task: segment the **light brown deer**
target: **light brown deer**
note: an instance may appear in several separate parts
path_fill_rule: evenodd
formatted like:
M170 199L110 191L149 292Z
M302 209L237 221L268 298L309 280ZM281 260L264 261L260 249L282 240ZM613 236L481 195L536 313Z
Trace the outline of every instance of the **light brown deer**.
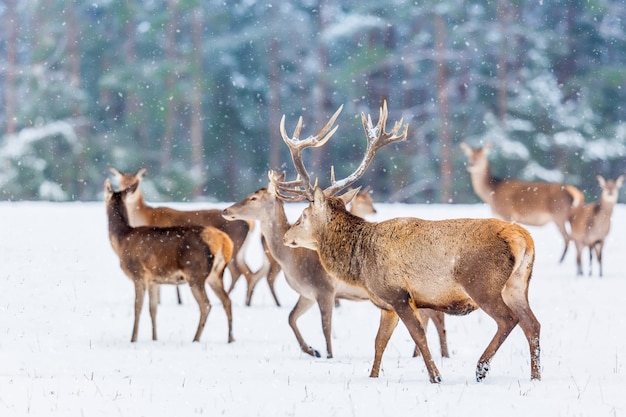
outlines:
M137 190L138 182L122 191L115 192L107 178L104 188L110 242L120 261L121 268L133 282L135 287L135 304L134 321L131 342L136 342L139 322L146 288L149 296L149 307L152 324L152 339L157 341L156 324L156 317L158 302L158 289L161 284L173 284L188 283L200 309L200 319L193 342L199 341L211 308L205 287L206 281L220 299L228 318L228 343L234 341L232 333L232 319L231 302L223 286L223 273L227 263L231 260L233 247L231 239L224 233L213 227L189 226L180 226L159 228L148 226L134 227L130 226L125 200Z
M577 266L577 274L582 276L583 272L581 262L582 251L585 247L589 248L589 276L592 276L592 264L593 252L595 252L599 270L599 275L601 278L603 274L602 265L602 253L605 240L610 230L611 218L614 207L618 200L619 194L619 190L623 184L626 175L619 176L616 180L606 180L599 174L596 178L602 190L601 196L597 202L585 204L572 218L572 225L571 240L574 241L577 252L576 260Z
M489 143L482 147L474 149L465 143L461 143L460 147L468 158L467 169L471 177L471 181L474 191L486 204L490 206L494 215L505 220L532 226L542 226L551 222L555 223L564 240L564 248L560 261L564 259L568 249L570 240L567 226L570 222L573 215L584 203L584 195L580 190L572 185L540 182L529 182L506 179L500 179L493 177L488 159L488 155L493 145Z
M186 211L177 210L167 207L152 207L146 204L140 186L126 201L131 226L153 226L164 227L194 225L215 227L224 232L232 239L234 247L232 260L228 264L228 269L231 275L231 283L228 293L232 291L239 277L243 274L247 282L246 305L250 305L255 286L264 275L261 270L254 274L245 261L246 250L254 223L243 221L229 221L223 218L219 209L192 210ZM135 173L124 173L111 166L109 170L119 184L121 191L136 183L140 183L146 174L148 169L143 168ZM268 281L272 295L276 303L279 304L273 285L273 281Z
M332 314L336 299L346 299L356 301L369 300L369 294L361 287L353 287L333 278L323 267L316 252L307 249L286 247L283 242L283 235L290 228L282 201L277 197L275 188L270 181L266 188L258 190L242 200L225 209L223 213L226 218L259 221L262 234L265 238L272 256L276 259L283 270L287 283L300 295L296 304L290 313L288 321L303 352L320 358L319 351L309 346L304 340L297 325L298 318L317 302L321 314L322 328L326 341L327 357L333 357L331 337ZM441 312L426 309L420 310L421 318L426 324L430 318L435 325L439 336L442 356L449 357L448 352L444 316ZM274 173L273 175L284 179L284 172L281 177Z
M377 125L373 125L370 117L361 116L367 140L367 148L360 166L343 180L337 181L331 172L331 185L323 190L317 185L312 186L301 156L302 148L322 146L330 137L299 139L300 123L292 138L286 138L298 176L296 180L287 182L279 178L271 178L282 200L311 202L284 236L284 242L291 247L302 247L316 250L325 269L332 275L351 285L367 289L371 299L381 310L381 320L375 343L375 354L371 377L378 376L383 352L399 318L403 321L422 354L431 382L441 382L441 377L429 351L423 326L415 315L416 308L430 308L452 314L466 314L480 307L497 322L497 332L478 361L475 375L478 381L485 379L492 358L513 329L519 324L527 339L530 350L531 379L540 380L540 324L531 310L528 300L528 288L535 256L533 239L527 230L519 225L496 219L464 219L429 221L416 218L397 218L374 224L351 214L344 208L350 196L332 197L358 180L365 172L375 153L383 146L406 139L408 127L397 121L391 132L386 132L387 108L384 102Z

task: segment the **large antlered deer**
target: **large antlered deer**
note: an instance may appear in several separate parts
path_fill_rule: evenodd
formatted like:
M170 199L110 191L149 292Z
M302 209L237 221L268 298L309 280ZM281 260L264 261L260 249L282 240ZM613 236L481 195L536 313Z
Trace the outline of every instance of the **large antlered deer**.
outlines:
M369 294L361 286L354 287L332 277L323 267L316 252L302 248L291 248L284 245L283 236L290 227L282 200L278 198L274 185L270 181L267 188L260 189L224 210L223 215L229 219L253 220L259 221L261 232L273 257L277 260L283 271L287 282L299 295L299 299L289 315L288 321L303 352L319 358L320 353L305 342L297 325L298 318L317 302L320 311L328 358L333 356L331 337L332 314L336 299L346 299L358 301L369 299ZM439 334L442 356L447 357L448 353L445 329L444 314L433 310L419 310L424 320L432 319ZM317 134L323 136L334 121L338 112L327 126ZM275 177L284 179L284 174L272 173Z
M562 262L567 252L570 239L566 224L571 223L571 219L574 214L584 203L584 195L580 190L572 185L540 182L529 182L496 178L492 176L488 155L492 147L491 142L480 148L474 149L465 143L461 143L460 147L468 158L467 169L471 177L471 181L474 191L484 202L490 206L494 215L505 220L532 226L542 226L551 222L555 223L563 238L565 246L559 262Z
M134 321L131 342L135 342L137 337L139 321L146 289L148 290L150 313L152 324L152 339L157 341L156 326L156 315L158 303L158 289L161 284L173 284L188 283L200 309L200 320L193 341L199 341L211 308L206 292L205 283L209 284L221 301L228 319L228 342L233 342L231 302L223 286L223 272L232 255L233 245L228 235L213 227L192 226L156 227L147 226L135 227L130 226L125 200L138 188L138 182L122 191L115 192L107 178L104 188L110 242L114 251L118 255L122 269L135 285L135 304Z
M406 139L408 127L397 121L391 132L386 132L387 106L383 102L378 123L375 127L370 118L362 114L362 120L367 140L367 148L360 166L344 180L336 181L331 172L331 185L324 190L312 184L302 161L301 150L306 147L321 147L331 137L299 139L300 123L291 138L284 138L290 150L298 179L287 182L276 176L271 179L281 198L290 201L311 201L298 220L284 235L284 242L290 247L303 247L316 250L325 269L332 275L352 285L367 289L371 300L381 309L381 320L375 343L375 355L371 376L378 376L382 354L399 318L403 321L422 354L431 382L438 382L442 380L427 345L424 329L415 312L417 308L430 308L453 314L466 314L478 308L482 309L497 322L497 332L478 361L475 375L478 382L486 376L492 358L512 330L519 324L527 339L530 350L531 379L540 379L540 324L531 310L528 300L528 289L535 255L533 238L522 226L497 219L462 219L431 221L414 218L397 218L374 224L351 214L345 209L349 196L332 197L360 179L375 154L382 146Z
M177 210L167 207L153 207L146 204L140 187L126 201L126 206L129 216L131 226L154 226L163 227L197 225L214 227L226 233L231 239L234 246L232 259L228 264L228 269L231 275L231 283L228 293L232 291L239 277L243 274L247 282L246 305L250 305L253 292L256 285L264 275L262 271L252 272L245 260L245 254L253 224L245 221L229 221L222 217L220 209L191 210L187 211ZM120 190L124 190L134 184L139 184L147 173L147 169L143 168L133 174L123 172L113 167L108 169L119 183ZM273 285L273 280L268 280L271 293L277 305L279 304Z
M571 240L574 241L577 252L576 262L577 264L577 274L582 276L583 272L581 262L582 251L585 247L589 247L589 274L591 277L592 271L592 264L593 252L595 252L599 268L599 275L601 278L603 274L602 265L602 253L605 240L610 230L612 212L614 207L618 200L620 189L626 176L622 175L614 180L605 180L603 176L597 175L597 180L602 189L602 191L599 201L584 205L572 218L572 225Z

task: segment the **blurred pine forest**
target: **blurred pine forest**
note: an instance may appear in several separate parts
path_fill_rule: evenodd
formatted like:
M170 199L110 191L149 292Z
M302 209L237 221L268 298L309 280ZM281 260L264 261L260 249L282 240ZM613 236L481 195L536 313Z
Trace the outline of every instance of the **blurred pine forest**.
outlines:
M379 152L362 184L372 186L376 201L476 203L458 144L463 141L473 145L493 141L492 169L497 176L571 183L580 187L591 201L599 194L595 174L614 177L626 171L626 4L622 0L518 1L287 0L263 1L137 0L3 0L0 5L0 145L0 200L98 200L109 164L129 172L147 166L146 194L149 201L233 201L266 184L268 168L286 169L293 176L289 155L277 129L283 113L290 133L301 114L305 123L303 137L315 132L340 105L344 105L337 133L325 149L306 153L314 176L327 183L331 164L339 177L352 171L361 158L365 141L360 120L361 111L376 118L383 98L390 104L389 124L401 118L410 124L408 141Z

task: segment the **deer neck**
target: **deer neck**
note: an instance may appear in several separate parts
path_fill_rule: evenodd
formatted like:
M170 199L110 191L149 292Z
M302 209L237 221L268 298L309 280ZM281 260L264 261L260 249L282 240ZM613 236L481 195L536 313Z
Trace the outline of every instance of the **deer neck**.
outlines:
M490 166L487 162L485 166L474 171L470 171L471 182L475 192L485 203L489 204L493 199L494 192L496 187L496 182L492 175Z
M109 232L109 236L115 249L119 246L119 242L133 230L128 221L127 211L120 195L115 193L111 198L107 205L107 212Z
M353 215L343 209L333 212L329 221L317 228L315 238L318 244L318 253L323 266L333 276L352 285L363 287L362 263L364 259L365 242L371 234L372 224L361 218Z
M265 215L260 221L260 225L261 233L264 235L271 252L273 256L279 260L282 260L289 256L290 250L283 242L283 237L290 226L285 212L283 203L279 200L275 200L266 210Z
M135 193L133 199L127 199L126 203L126 207L128 214L129 223L134 227L150 225L150 220L155 209L145 204L144 198L142 192L138 189Z
M609 218L611 217L616 201L604 199L602 197L598 203L598 209L597 213L599 216L603 216Z

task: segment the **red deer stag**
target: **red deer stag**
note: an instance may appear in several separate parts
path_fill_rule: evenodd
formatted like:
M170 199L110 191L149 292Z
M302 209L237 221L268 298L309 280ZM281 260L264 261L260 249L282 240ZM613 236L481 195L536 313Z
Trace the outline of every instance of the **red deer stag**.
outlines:
M316 252L301 248L290 248L284 245L283 236L290 227L282 200L278 198L275 187L270 180L267 187L254 192L239 202L225 209L223 214L226 218L253 221L259 221L261 231L272 257L276 259L283 270L287 282L300 296L289 316L289 324L293 331L303 352L320 357L319 352L306 344L297 326L297 319L317 302L322 320L322 328L326 342L327 356L332 358L331 328L333 307L336 299L365 300L369 299L368 293L362 287L354 287L332 277L323 267ZM440 339L442 356L448 357L448 353L443 313L425 309L422 313L425 320L432 319L437 329ZM330 130L342 108L340 108L317 134L306 139L313 142L324 138L328 139L337 129ZM363 213L373 209L371 197L363 199L358 204ZM270 172L269 176L284 179L284 174ZM280 128L283 139L287 137L282 119ZM303 122L300 118L298 132ZM352 194L358 193L358 188Z
M490 206L494 215L508 221L512 221L531 226L542 226L551 222L555 223L563 238L565 246L559 262L562 262L568 250L570 239L566 224L570 223L571 230L571 218L584 203L584 195L579 189L573 186L554 183L534 182L526 182L517 180L499 179L492 176L488 155L492 147L492 143L488 143L483 147L474 149L465 143L461 143L460 147L468 158L467 169L471 177L471 181L474 191L486 204Z
M326 341L327 357L332 358L331 328L333 307L336 299L347 299L357 301L370 299L368 294L362 287L354 287L332 277L323 267L316 252L301 248L291 248L284 245L283 236L290 226L288 222L283 203L277 196L275 188L271 181L266 188L258 190L239 202L225 209L223 215L230 219L255 220L260 222L261 232L265 238L272 255L282 268L287 282L300 296L289 316L288 321L303 352L319 357L320 353L305 342L297 326L297 319L317 302L321 314L322 328ZM448 352L445 329L444 314L437 311L425 309L420 311L423 320L432 319L439 333L442 357L448 357ZM282 178L275 174L271 174L284 180L284 172Z
M355 182L363 175L376 152L385 145L406 139L408 127L397 121L391 132L386 132L387 106L383 103L377 125L373 125L370 117L361 116L368 145L362 162L354 172L338 182L331 171L331 185L323 190L317 185L312 186L301 157L301 148L323 146L324 139L298 140L298 127L293 138L286 138L298 176L297 180L286 182L279 178L271 178L282 200L311 202L284 236L284 243L291 247L303 247L317 251L324 267L332 275L351 285L367 289L371 300L381 309L380 325L375 341L375 355L370 376L378 377L383 351L400 318L421 351L431 382L441 382L441 377L429 351L423 326L415 313L417 308L430 308L452 314L464 315L480 307L497 322L497 332L476 364L476 378L479 382L485 378L492 358L512 330L519 324L527 339L530 350L531 379L540 380L540 324L531 310L528 300L528 289L534 261L534 243L529 232L519 225L496 219L462 219L431 221L414 218L397 218L377 223L370 222L349 213L345 208L348 195L334 196Z
M226 233L231 239L234 246L232 259L228 264L228 269L231 275L231 283L228 293L232 291L237 280L243 274L247 282L246 305L250 305L253 292L256 285L263 276L262 271L255 273L251 271L245 260L245 254L253 224L243 221L228 221L223 218L219 209L213 209L186 211L177 210L167 207L151 207L146 204L140 188L126 200L126 205L129 215L131 226L152 226L163 227L197 225L202 226L212 226ZM140 183L146 174L148 169L142 168L134 174L124 173L113 167L108 169L119 183L120 191L125 189L136 183ZM277 305L279 304L273 286L273 281L268 281L272 295Z
M585 247L589 247L589 276L592 276L592 262L593 252L595 252L599 268L599 275L601 278L603 274L602 265L602 253L605 240L609 232L613 209L618 200L620 189L626 176L622 175L614 180L605 180L602 176L598 175L597 180L602 189L602 193L598 202L586 204L572 217L572 227L571 238L574 242L576 247L577 253L576 261L577 265L577 274L582 276L583 272L581 262L582 251Z
M228 342L233 342L231 302L223 286L223 273L227 263L231 260L233 248L232 240L227 235L214 227L188 226L178 226L161 228L148 226L136 227L130 226L125 200L137 190L138 182L122 191L113 191L110 180L106 179L104 187L110 242L120 261L121 268L135 285L135 304L134 321L131 342L135 342L137 338L139 319L146 289L149 296L149 307L152 324L152 339L157 341L156 326L156 315L158 303L158 289L161 284L173 284L188 283L200 309L200 319L193 342L199 341L211 308L205 287L206 281L222 301L228 320Z

